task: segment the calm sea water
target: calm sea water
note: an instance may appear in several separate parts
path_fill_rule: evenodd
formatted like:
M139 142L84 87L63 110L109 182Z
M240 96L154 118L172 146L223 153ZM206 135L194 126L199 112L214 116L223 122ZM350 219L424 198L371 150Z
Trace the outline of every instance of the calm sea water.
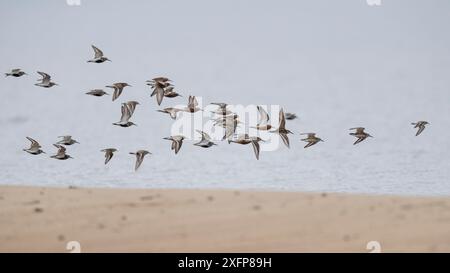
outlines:
M26 1L22 3L0 3L2 44L0 48L1 69L22 68L31 75L18 78L0 78L0 184L5 185L165 188L225 188L373 193L380 194L450 195L450 41L447 34L449 4L438 1L400 1L375 8L367 6L364 2L339 4L334 1L293 1L279 7L270 2L250 1L237 5L196 1L188 5L185 1L140 2L135 4L119 1L83 1L80 8L50 1L40 5ZM262 152L260 160L256 161L251 147L219 142L217 147L203 149L193 146L194 141L186 141L177 156L170 149L170 143L162 138L170 135L172 120L157 109L186 103L188 95L202 96L203 102L226 102L232 104L279 104L288 112L295 112L300 119L288 122L286 127L296 134L290 135L291 149L282 146L274 152ZM170 76L183 98L166 99L159 108L144 81L159 75ZM108 97L97 98L84 95L88 90L123 81L132 84L115 103ZM69 147L67 152L76 159L65 161L50 159L57 136L71 134L82 144ZM132 120L140 126L131 128L119 128L111 125L120 119L120 103L129 100L141 101ZM353 147L348 128L363 126L375 137ZM50 89L36 88L37 70L48 72L60 86ZM113 62L99 65L86 63L92 54L91 43L100 47ZM48 155L31 156L21 150L29 145L26 135L40 141ZM315 132L326 141L305 150L299 132ZM134 157L127 154L138 149L147 149L154 154L147 157L138 172L134 172ZM104 158L100 149L115 146L119 151L107 166L103 164ZM426 120L432 124L417 138L410 122ZM277 127L277 116L271 120ZM167 14L156 10L171 10Z

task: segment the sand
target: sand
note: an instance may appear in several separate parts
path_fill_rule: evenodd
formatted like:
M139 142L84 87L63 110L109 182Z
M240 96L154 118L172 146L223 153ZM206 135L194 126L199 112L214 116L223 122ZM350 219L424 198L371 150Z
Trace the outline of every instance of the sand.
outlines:
M74 241L80 242L81 252L370 252L366 245L373 240L379 243L381 252L450 252L450 197L426 197L371 196L321 193L277 192L214 190L110 189L13 187L2 186L0 190L0 252L67 252L67 242Z

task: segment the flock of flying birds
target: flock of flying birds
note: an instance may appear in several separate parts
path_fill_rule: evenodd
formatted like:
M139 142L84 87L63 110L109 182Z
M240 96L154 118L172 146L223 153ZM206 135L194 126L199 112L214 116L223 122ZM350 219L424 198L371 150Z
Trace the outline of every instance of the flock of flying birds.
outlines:
M212 112L218 116L214 121L214 126L219 126L224 128L224 135L222 140L226 140L230 143L235 143L243 145L252 144L256 158L259 159L260 147L258 142L265 141L258 137L250 136L247 134L242 134L236 135L236 128L240 122L238 115L227 109L228 105L225 103L210 103L218 106L218 110ZM251 128L278 134L281 138L284 144L289 148L289 141L288 134L294 134L286 128L286 120L292 120L298 117L292 113L285 113L281 108L279 112L279 124L277 129L273 128L269 121L270 119L268 114L261 106L257 106L259 117L257 125ZM173 98L182 96L175 91L171 80L166 77L157 77L146 82L152 89L151 97L156 96L157 105L161 105L164 98ZM121 104L121 116L120 121L112 124L121 127L129 127L137 124L130 121L139 102L135 101L129 101ZM188 105L183 108L178 108L170 107L158 111L164 113L169 114L172 119L176 119L178 112L194 113L203 110L198 107L198 103L195 96L189 96ZM51 158L62 160L73 158L66 153L66 147L80 142L78 142L70 136L60 136L61 140L53 144L57 149L56 154L51 156ZM349 134L357 138L353 144L355 145L372 136L366 132L364 127L358 127L349 129L354 131ZM45 88L50 88L57 85L57 83L52 82L49 74L40 71L36 72L43 77L34 85ZM113 89L112 102L120 97L125 87L132 87L128 83L121 82L106 86ZM205 148L209 148L217 144L212 141L210 136L203 131L197 130L201 135L201 140L193 145ZM177 154L181 148L185 137L180 135L163 138L171 141L171 149ZM31 142L31 146L27 149L22 149L27 153L34 155L45 153L38 142L30 137L25 137ZM103 63L110 60L106 57L100 49L92 45L95 55L93 59L86 61L89 63ZM307 136L301 141L308 142L304 148L312 146L323 140L314 133L302 133ZM139 168L143 161L145 156L152 153L146 150L139 150L129 154L136 155L135 171ZM107 164L112 158L117 149L113 148L108 148L101 150L105 155L105 164ZM416 136L420 135L423 131L428 123L427 121L419 121L411 124L418 129ZM110 94L101 89L94 89L85 94L99 97ZM20 69L13 69L5 76L20 77L27 74Z

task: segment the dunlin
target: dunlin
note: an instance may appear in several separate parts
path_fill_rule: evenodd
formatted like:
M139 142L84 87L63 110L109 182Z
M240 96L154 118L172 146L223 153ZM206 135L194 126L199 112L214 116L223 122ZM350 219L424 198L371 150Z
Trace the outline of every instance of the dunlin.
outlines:
M372 136L364 131L366 129L362 127L355 127L348 130L357 130L353 133L350 133L350 135L352 135L356 137L357 139L354 143L353 145L355 145L361 142L367 138L368 137L372 137Z
M112 101L115 101L121 94L124 88L128 86L129 87L131 87L132 86L127 83L114 83L114 84L107 86L106 87L114 89L114 92L112 97Z
M57 148L58 148L57 154L50 157L56 159L61 160L65 160L73 157L70 157L72 156L66 154L66 148L64 146L56 144L53 145Z
M195 145L204 148L208 148L214 145L218 145L211 141L211 140L210 136L206 133L202 131L198 130L195 130L202 135L201 141L197 143L193 144Z
M94 89L86 93L88 95L97 96L95 97L100 97L104 95L109 95L108 93L101 89Z
M114 154L114 152L117 152L117 149L113 148L106 148L108 149L104 149L100 151L105 153L105 163L104 163L105 165L110 161Z
M63 139L59 141L55 144L65 145L69 146L75 144L75 143L79 144L79 142L73 139L72 140L72 136L68 135L64 136L60 136L58 137Z
M179 96L182 97L180 94L174 91L174 86L171 86L167 87L164 91L164 97L170 98L174 98Z
M169 114L171 118L175 120L177 117L177 113L182 110L179 109L170 107L171 108L166 108L162 110L156 110L159 112L165 113Z
M427 121L419 121L415 123L410 123L415 126L414 127L414 128L418 128L418 130L416 134L416 136L417 136L423 132L425 128L425 126L429 124Z
M258 123L256 127L252 127L252 128L256 128L257 130L261 130L266 131L271 129L272 127L269 123L270 118L269 117L268 113L260 106L257 106L257 109L259 114Z
M38 83L37 83L34 85L46 88L49 88L56 85L59 85L51 81L51 76L46 73L37 71L37 73L42 76L42 79L37 80L42 82Z
M115 125L123 127L128 127L133 126L131 125L138 126L129 120L131 118L132 114L130 111L129 107L124 103L121 107L121 113L122 113L120 121L116 123L113 123L113 125Z
M176 136L172 136L164 138L165 140L169 140L172 141L171 147L172 148L170 149L175 151L175 154L177 154L181 148L183 143L183 140L186 138L183 136L178 135Z
M93 45L92 46L92 47L94 51L95 55L93 59L87 61L87 62L98 63L102 63L106 61L112 61L105 57L102 51Z
M156 95L157 102L160 106L165 95L165 88L171 86L170 80L168 78L164 77L156 77L158 78L154 78L150 81L147 81L147 85L151 86L153 90L151 97L152 97ZM170 88L169 91L170 93Z
M264 140L258 137L249 137L249 135L247 134L242 134L238 136L237 139L228 139L228 143L232 143L231 142L243 145L246 145L251 143L253 147L255 155L257 160L259 160L260 147L259 142Z
M269 132L274 133L278 133L282 140L285 145L289 148L290 146L289 141L288 134L292 134L292 132L286 129L285 126L285 117L283 109L281 107L279 114L279 128L273 131L269 131Z
M188 102L188 106L181 110L190 113L194 113L203 109L200 108L196 106L198 106L198 104L197 100L195 96L189 96Z
M324 141L320 138L316 137L316 134L314 133L303 133L299 135L307 135L307 137L301 140L309 143L303 148L307 148L316 144L321 141Z
M35 140L30 137L26 137L31 143L30 148L27 149L23 149L23 151L25 151L31 154L36 155L43 153L46 153L42 150L41 149L41 145Z
M138 150L137 152L133 153L129 153L136 156L135 170L136 172L141 165L144 159L144 158L147 154L151 154L151 153L145 150Z
M286 119L289 120L293 120L297 118L297 115L294 113L286 113L285 116Z
M6 77L11 76L16 77L20 77L24 75L27 75L27 73L26 73L20 69L13 69L9 72L5 73L5 75Z
M212 105L216 105L220 108L211 112L218 115L226 116L234 113L228 110L227 111L227 106L229 106L225 103L211 103Z

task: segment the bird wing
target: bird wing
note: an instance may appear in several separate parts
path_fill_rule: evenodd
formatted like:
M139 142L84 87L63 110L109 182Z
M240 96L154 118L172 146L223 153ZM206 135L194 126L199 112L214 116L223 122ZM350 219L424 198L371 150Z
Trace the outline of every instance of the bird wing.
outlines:
M258 109L259 115L258 124L261 125L265 125L269 122L270 118L268 114L261 106L257 106L257 111Z
M38 149L41 148L40 144L35 140L30 137L26 137L31 143L30 149L36 149L34 148Z
M360 137L352 144L355 145L363 141L366 137Z
M59 149L58 150L56 156L59 157L63 157L65 156L66 148L64 146L60 145L54 144L55 147Z
M121 111L122 115L120 121L122 123L127 123L131 117L130 111L129 110L127 106L125 105L127 104L122 104Z
M12 69L11 72L13 73L17 73L21 71L21 69Z
M108 149L106 150L105 151L105 165L110 161L113 156L113 152L109 149Z
M121 95L123 88L120 88L116 86L112 87L114 88L114 91L112 99L114 101Z
M42 80L41 78L42 83L49 83L51 78L51 76L46 73L38 71L37 73L42 76Z
M290 148L290 145L288 135L284 133L279 133L280 136L284 144L289 148Z
M139 168L142 163L144 159L144 154L139 152L137 153L136 154L136 160L135 167L135 171Z
M210 141L211 139L209 135L203 131L197 130L196 131L202 135L202 141L205 140L206 140Z
M260 146L258 142L257 141L253 141L251 142L254 150L255 155L257 160L259 160Z
M416 136L420 135L420 134L424 131L425 127L422 123L419 127L418 132L417 130Z
M103 52L99 49L93 45L92 46L92 47L95 53L95 57L94 57L95 59L103 57Z
M281 107L279 114L279 128L285 128L285 117L283 109Z
M154 92L155 93L156 91L156 97L158 105L161 105L162 101L164 97L164 89L158 86L156 86Z
M178 152L181 148L183 142L181 138L180 140L175 140L173 141L175 153L176 155Z

